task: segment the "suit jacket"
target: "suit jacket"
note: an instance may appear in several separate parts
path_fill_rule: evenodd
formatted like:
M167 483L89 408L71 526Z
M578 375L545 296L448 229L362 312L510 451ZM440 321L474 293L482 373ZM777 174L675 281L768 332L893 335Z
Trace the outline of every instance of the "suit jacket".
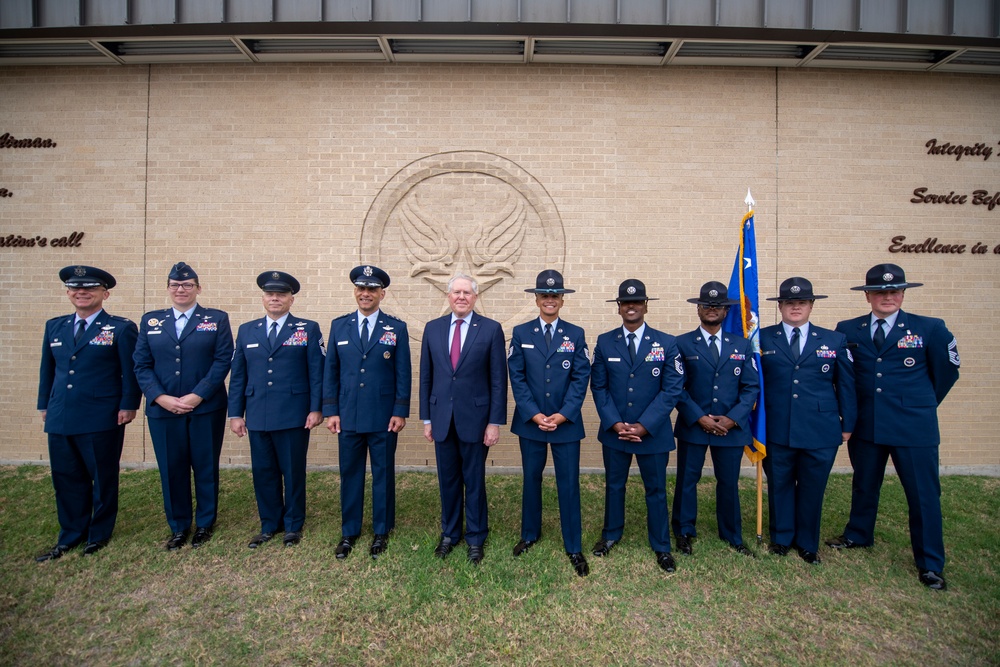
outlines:
M363 433L387 432L390 419L394 416L408 418L410 414L411 380L411 353L406 323L381 311L367 344L362 344L359 336L357 310L331 321L330 348L327 355L323 386L323 417L340 416L342 430Z
M468 332L457 366L453 371L450 359L450 341L448 337L451 318L450 314L433 320L425 325L421 349L420 368L420 418L425 421L430 420L435 439L442 439L446 436L453 418L459 439L464 442L482 442L488 424L506 424L507 379L504 338L500 323L473 312L467 319Z
M51 434L72 435L110 430L118 427L118 412L122 410L139 410L141 395L133 369L132 356L136 345L137 327L130 320L101 311L78 342L74 342L74 314L53 318L46 323L41 356L37 409L46 411L44 431Z
M857 414L854 368L843 334L810 324L808 336L801 357L791 350L781 324L764 328L760 333L761 359L765 399L767 440L786 447L813 449L839 446L842 442L842 433L854 431Z
M720 332L722 352L717 366L710 358L707 341L699 329L677 337L678 348L683 358L685 371L684 387L677 405L678 413L674 433L678 440L705 445L743 447L751 444L752 435L748 428L749 417L760 393L759 378L750 341L736 334ZM698 419L708 414L728 417L738 425L722 437L706 433L698 424Z
M321 411L322 398L324 346L319 324L310 320L302 320L289 313L273 348L268 339L268 319L264 317L243 324L239 327L232 361L228 403L229 418L246 416L247 429L257 431L274 431L295 428L304 428L308 413Z
M653 329L647 324L643 338L639 344L634 364L630 362L626 339L620 326L599 336L595 349L591 377L591 390L600 419L599 441L608 447L635 454L665 453L675 449L670 416L681 394L684 377L684 367L674 336ZM650 432L640 443L621 441L611 427L617 422L640 423Z
M560 319L549 348L546 344L544 333L536 319L514 327L507 360L515 407L511 425L512 432L521 437L553 443L581 441L585 436L582 408L589 382L591 368L584 329ZM560 413L568 420L551 432L541 431L531 418L538 413L546 415Z
M840 322L836 329L845 335L854 358L857 393L858 417L853 437L891 446L937 446L940 442L939 428L936 410L958 378L960 361L956 340L942 320L906 313L900 310L896 322L880 350L875 350L870 325L870 314Z
M164 394L180 397L193 392L204 400L192 413L201 414L227 408L225 379L229 372L233 353L233 341L229 319L224 311L196 306L178 341L172 308L152 311L143 315L134 357L136 377L146 398L146 416L154 418L172 418L178 416L154 403L157 397Z

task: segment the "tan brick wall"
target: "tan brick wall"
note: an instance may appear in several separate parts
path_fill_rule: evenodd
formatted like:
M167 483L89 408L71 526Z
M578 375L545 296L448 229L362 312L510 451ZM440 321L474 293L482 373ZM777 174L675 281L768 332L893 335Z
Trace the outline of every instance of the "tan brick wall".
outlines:
M895 261L927 286L907 293L906 309L945 318L959 340L964 363L962 378L943 408L943 465L998 465L1000 458L990 423L1000 383L980 333L1000 325L997 243L1000 208L909 204L912 189L925 185L935 192L997 190L999 157L954 159L926 155L925 141L987 142L1000 152L1000 79L993 76L759 69L456 65L288 65L174 65L115 68L0 68L0 134L55 139L56 149L0 149L0 186L15 194L0 200L0 233L53 237L86 231L82 248L0 248L0 266L9 286L0 357L0 459L37 460L48 457L35 403L40 335L45 320L70 311L55 274L64 265L83 262L107 268L120 280L107 309L136 319L146 310L166 306L165 274L180 259L196 267L204 287L201 303L228 310L235 326L261 313L255 274L267 268L287 269L304 283L292 312L322 324L354 306L346 274L360 261L377 261L393 273L385 310L405 315L412 330L415 371L422 323L441 313L445 297L420 275L409 276L414 260L403 247L405 216L418 211L434 225L448 224L467 241L496 230L491 249L513 254L479 303L509 328L531 316L531 297L523 293L543 265L560 264L571 289L563 315L587 329L589 341L618 323L611 299L621 279L638 276L661 301L651 302L648 322L676 334L696 326L694 308L685 302L706 279L728 280L748 186L756 199L762 297L773 295L781 279L801 273L832 298L818 303L813 321L823 327L864 312L864 295L849 290L874 262ZM889 255L887 245L899 233L913 243L930 237L991 246L987 256ZM399 465L433 464L433 450L419 436L415 376L412 420L400 441ZM144 422L129 427L124 460L154 461ZM314 430L309 463L336 464L336 439L322 428ZM596 415L588 398L583 465L600 467ZM489 460L496 466L519 465L517 442L507 430ZM248 443L229 436L223 452L224 462L249 463ZM764 325L777 319L771 304L761 307ZM470 261L462 249L449 271ZM496 223L514 220L503 233Z

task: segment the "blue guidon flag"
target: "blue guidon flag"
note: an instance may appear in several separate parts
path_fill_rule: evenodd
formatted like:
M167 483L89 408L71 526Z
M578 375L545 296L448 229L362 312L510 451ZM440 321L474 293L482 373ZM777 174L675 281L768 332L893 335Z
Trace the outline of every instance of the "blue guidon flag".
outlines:
M754 225L754 212L752 208L742 219L740 240L731 277L728 286L728 297L732 300L741 302L739 308L731 308L723 324L723 331L740 335L750 340L753 351L753 362L759 372L761 390L756 404L750 416L749 424L754 443L744 448L745 454L751 463L759 463L766 455L766 427L763 385L759 338L759 311L757 258Z

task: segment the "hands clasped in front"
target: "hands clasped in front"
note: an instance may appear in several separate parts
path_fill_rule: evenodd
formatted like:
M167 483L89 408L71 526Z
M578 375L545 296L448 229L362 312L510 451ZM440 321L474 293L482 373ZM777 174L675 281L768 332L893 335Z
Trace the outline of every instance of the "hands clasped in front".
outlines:
M642 442L642 438L649 434L645 427L640 423L631 424L622 422L618 422L613 425L612 429L617 433L620 440L631 442Z
M703 416L698 419L698 423L705 432L713 435L724 436L732 429L736 427L736 423L727 416L717 416L709 414Z

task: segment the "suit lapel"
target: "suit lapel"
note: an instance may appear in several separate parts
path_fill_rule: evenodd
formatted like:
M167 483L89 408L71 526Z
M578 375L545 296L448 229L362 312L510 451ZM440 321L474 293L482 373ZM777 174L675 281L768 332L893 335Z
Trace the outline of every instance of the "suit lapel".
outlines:
M652 345L651 337L649 331L649 327L647 326L644 331L643 336L638 342L638 347L632 368L634 369L641 365L651 349ZM627 344L626 346L626 354L627 352Z
M63 336L68 343L73 346L74 353L78 351L88 344L93 335L93 327L86 328L79 341L75 341L75 315L71 315L67 323L64 327L65 335Z
M455 370L461 367L467 355L468 350L470 349L478 334L479 330L479 322L482 317L473 312L466 320L466 325L463 325L469 327ZM448 350L449 360L450 358L450 342L449 340Z
M386 324L383 316L380 310L380 314L376 321L375 325L371 327L369 340L367 342L364 346L366 353L370 352L373 347L381 338L381 332Z
M886 336L882 350L878 350L881 352L895 346L902 337L905 331L906 327L905 317L904 312L900 310L897 316L895 324Z
M790 346L787 338L785 334L783 326L779 324L775 333L775 347L780 350L793 362L797 361L799 355L797 351L793 351Z
M203 317L203 312L200 306L196 306L190 313L188 316L188 320L180 336L179 341L183 341L194 332L202 321ZM174 326L174 330L176 330L176 323Z
M822 343L822 337L816 332L814 327L810 326L809 331L802 349L802 354L796 360L816 354L814 353Z

